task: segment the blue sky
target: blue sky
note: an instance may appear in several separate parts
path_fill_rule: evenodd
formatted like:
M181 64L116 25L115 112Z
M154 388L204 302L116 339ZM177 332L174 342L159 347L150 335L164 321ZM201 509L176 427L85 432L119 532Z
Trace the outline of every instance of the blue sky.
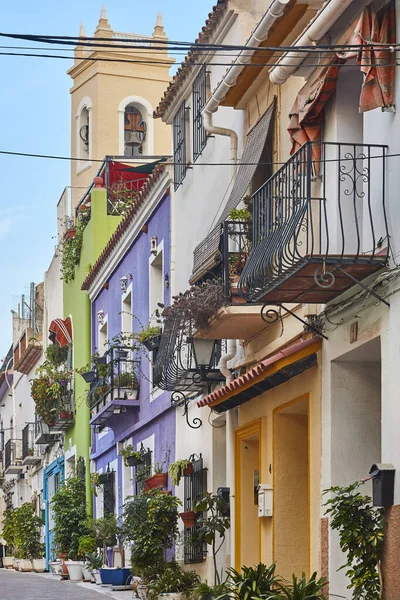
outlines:
M40 282L52 256L56 232L56 204L64 188L69 182L70 162L0 155L0 270L2 282L0 288L0 359L5 355L12 340L10 311L17 306L18 296L29 291L29 282ZM64 60L0 56L1 89L0 100L0 150L70 156L70 81L65 72L71 63ZM95 0L69 0L61 3L50 0L21 0L17 2L1 2L0 11L1 31L6 32L31 33L53 35L78 35L81 20L85 25L87 35L92 35L99 18L102 2ZM105 3L111 28L123 32L152 33L158 10L163 14L165 31L170 39L188 41L195 39L212 7L213 0L198 0L186 4L180 0L110 0ZM0 37L0 45L29 45L26 43Z

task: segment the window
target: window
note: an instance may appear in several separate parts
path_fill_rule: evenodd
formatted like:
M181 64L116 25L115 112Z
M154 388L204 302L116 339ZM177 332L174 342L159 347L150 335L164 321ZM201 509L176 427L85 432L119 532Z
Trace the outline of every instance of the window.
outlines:
M203 125L202 110L206 102L206 66L203 65L193 84L193 98L192 102L193 106L193 160L195 161L201 154L207 142L207 134Z
M132 298L131 285L122 297L121 318L121 331L126 334L132 333Z
M186 139L185 130L186 126L185 119L186 114L185 101L183 101L173 119L173 138L174 160L174 189L176 190L181 184L185 178L187 166L186 165Z
M103 491L103 513L105 516L110 514L114 514L115 510L115 475L114 471L111 471L102 475Z
M89 113L88 108L84 107L81 112L80 116L79 125L79 137L78 141L79 147L79 157L83 159L89 159Z
M108 328L107 317L104 317L103 324L99 325L98 332L98 351L101 356L104 354L107 349L106 344L107 346L108 334Z
M184 476L184 511L192 511L193 504L199 500L207 490L207 470L203 466L203 460L201 455L198 457L191 457L192 467L192 473ZM199 527L198 523L194 527L184 530L184 564L193 564L203 562L206 556L207 549L207 545L196 540L196 532ZM198 514L198 519L200 519L200 514Z
M91 112L92 106L90 98L86 96L81 101L75 116L76 120L76 130L75 134L76 140L75 142L76 146L76 157L81 160L76 161L76 169L78 173L82 170L90 166L91 154Z
M146 122L143 117L141 111L133 104L126 105L124 116L124 156L129 157L138 157L145 153L144 150L144 143L146 139L147 127Z
M150 263L150 306L149 304L150 317L158 307L158 303L164 303L164 288L163 265L163 252L161 248L155 257L154 256Z

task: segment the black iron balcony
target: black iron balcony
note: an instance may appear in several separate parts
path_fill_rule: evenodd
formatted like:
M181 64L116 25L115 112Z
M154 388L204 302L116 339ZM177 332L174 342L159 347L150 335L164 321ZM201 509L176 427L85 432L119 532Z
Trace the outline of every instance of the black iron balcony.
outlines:
M53 442L56 438L56 434L50 432L50 428L39 415L36 415L35 420L35 444L49 444Z
M122 346L110 348L98 361L97 376L91 385L88 397L88 404L91 411L91 424L99 429L106 425L112 428L113 418L130 411L139 407L138 395L139 391L139 383L138 374L140 362L132 358L132 348Z
M5 478L4 467L4 454L2 450L0 450L0 480L2 480Z
M8 440L5 445L4 456L4 468L5 474L16 474L20 473L23 469L22 460L22 442L19 438L18 440Z
M35 423L27 423L22 432L22 465L32 465L37 463L41 461L41 457L37 446L35 443Z
M386 146L342 143L306 143L253 195L253 249L242 271L238 285L239 294L249 302L326 303L352 286L383 267L388 259L388 227L385 206Z
M61 390L60 394L55 401L56 406L56 410L54 422L49 427L49 433L56 434L68 430L73 425L75 420L74 413L74 398L72 386L72 381L68 380L62 380L57 382L59 383Z

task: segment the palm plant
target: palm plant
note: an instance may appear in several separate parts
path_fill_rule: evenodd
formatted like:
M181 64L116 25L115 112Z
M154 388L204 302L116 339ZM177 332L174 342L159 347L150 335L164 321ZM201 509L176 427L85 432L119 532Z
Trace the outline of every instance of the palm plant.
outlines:
M252 600L256 598L266 600L274 600L279 598L278 591L278 587L281 583L279 577L275 575L275 571L276 563L272 563L269 567L263 563L259 563L256 567L249 567L243 566L240 573L233 568L228 569L228 574L230 586L230 595L237 600Z
M279 586L280 592L277 598L284 600L325 600L326 598L322 591L323 587L327 584L327 579L324 577L317 580L317 574L315 571L308 581L304 572L299 580L293 573L291 584L286 585L280 584Z

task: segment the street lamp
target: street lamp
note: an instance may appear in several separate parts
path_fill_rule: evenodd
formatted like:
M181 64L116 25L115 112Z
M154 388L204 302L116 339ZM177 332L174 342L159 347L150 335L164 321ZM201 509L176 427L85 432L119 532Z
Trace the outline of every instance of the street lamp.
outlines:
M202 380L207 381L208 379L207 375L210 370L212 370L212 363L211 365L213 359L216 340L212 339L207 339L191 338L191 340L196 371L200 373L202 377Z

